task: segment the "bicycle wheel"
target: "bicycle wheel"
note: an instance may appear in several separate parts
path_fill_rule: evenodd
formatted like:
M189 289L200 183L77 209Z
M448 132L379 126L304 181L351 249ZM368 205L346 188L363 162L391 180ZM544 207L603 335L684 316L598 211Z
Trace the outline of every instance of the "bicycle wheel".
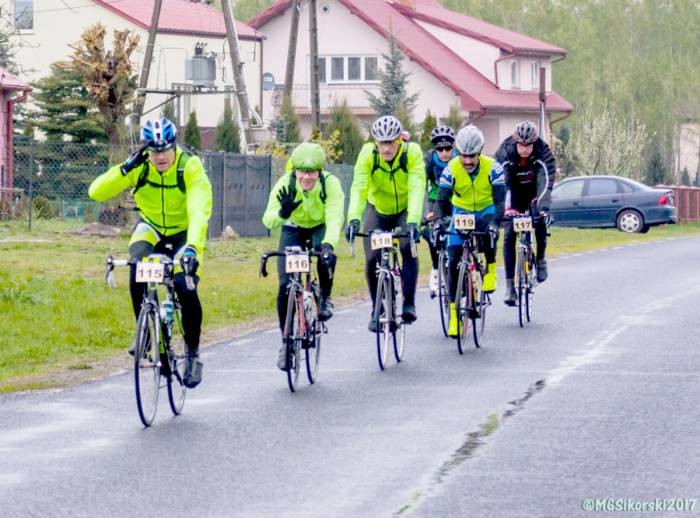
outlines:
M313 322L307 327L307 339L305 345L305 360L307 376L309 383L313 384L317 382L321 348L321 337L323 333L323 324L314 318Z
M405 350L405 339L406 325L401 321L400 325L398 324L399 320L396 315L393 315L393 320L396 324L396 329L393 333L393 346L395 358L398 364L402 361ZM394 278L392 275L392 292L394 295L393 300L395 301L394 306L396 309L400 304L400 298L402 294L396 292L396 283Z
M298 387L300 368L300 352L301 346L300 321L301 293L291 290L288 299L284 341L286 346L287 366L287 375L288 385L291 392L295 392Z
M446 251L441 250L439 254L438 265L438 284L439 288L438 295L438 301L440 308L441 323L444 336L448 336L450 313L449 290L447 279L447 260L448 260Z
M135 377L135 392L138 412L142 423L146 427L151 425L156 415L160 380L159 349L160 334L159 330L160 320L154 308L149 304L142 308L139 317L136 338L137 342L134 355Z
M376 336L378 363L381 370L386 368L388 357L388 351L389 341L392 337L393 298L393 292L389 278L385 272L381 272L378 279L374 314L374 318L376 325Z
M524 327L524 323L526 319L526 315L527 281L527 275L526 271L527 267L527 259L524 251L519 252L519 258L517 272L517 295L518 319L520 327Z
M184 384L184 379L186 367L186 348L181 320L181 308L174 310L172 335L169 342L169 352L168 357L170 364L170 374L167 381L169 403L171 410L174 415L180 415L184 406L186 394L186 388Z
M528 252L527 269L527 278L525 298L525 313L527 322L531 322L532 312L532 306L535 283L535 271L533 267L534 263L532 260L532 251L530 248Z
M455 300L457 317L457 346L459 354L464 354L465 344L469 329L468 308L467 285L467 271L465 265L461 265L459 269L458 281Z
M471 320L474 332L474 339L475 345L478 349L483 344L486 316L486 310L489 303L488 294L485 293L483 289L483 274L479 268L476 281L473 285L474 301Z

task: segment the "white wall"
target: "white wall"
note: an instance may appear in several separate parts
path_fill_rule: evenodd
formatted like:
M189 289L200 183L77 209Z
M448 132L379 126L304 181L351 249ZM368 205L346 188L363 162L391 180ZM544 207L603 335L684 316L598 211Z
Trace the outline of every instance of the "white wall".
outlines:
M85 29L92 24L100 22L106 26L106 49L112 48L112 30L130 29L140 35L139 46L132 55L136 73L140 74L148 33L115 13L88 0L34 0L34 29L11 36L17 48L16 61L22 66L18 79L31 83L49 74L51 63L67 60L73 52L69 45L77 42ZM185 59L193 55L195 42L203 41L208 43L207 50L215 52L221 58L217 64L217 86L222 91L225 84L233 84L228 48L223 39L158 33L149 78L148 88L171 88L172 83L185 83ZM260 105L260 60L262 56L259 43L241 40L240 44L244 75L250 102L253 106ZM200 126L215 126L223 109L224 95L205 95L191 98L191 106L196 110ZM146 100L146 110L166 99L165 95L149 94ZM13 0L0 0L1 13L12 13ZM0 18L0 23L7 23L12 15L6 14ZM150 115L160 114L158 110Z
M679 140L678 167L677 171L679 179L684 168L687 168L691 180L695 178L695 174L700 170L700 123L693 123L689 122L680 124L679 133Z
M419 20L415 20L418 24L433 35L448 47L454 50L457 55L484 76L495 84L495 70L494 63L500 56L500 50L493 46L470 37L456 33L429 23Z

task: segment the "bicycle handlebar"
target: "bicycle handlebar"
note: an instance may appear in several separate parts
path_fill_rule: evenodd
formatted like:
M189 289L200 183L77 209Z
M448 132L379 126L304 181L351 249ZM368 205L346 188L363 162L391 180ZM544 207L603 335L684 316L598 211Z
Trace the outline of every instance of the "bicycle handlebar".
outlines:
M287 255L287 252L272 251L266 252L261 256L260 276L267 277L268 273L266 268L267 260L271 257L283 257ZM312 250L306 250L301 253L308 253L309 256L312 257L322 258L323 254Z
M124 259L116 259L109 255L106 260L106 267L105 280L108 286L113 289L117 287L116 279L114 277L114 267L120 267L129 266L132 264L136 264L140 260ZM195 286L193 277L185 271L185 281L188 289L193 290ZM173 259L166 255L162 254L151 254L154 255L161 255L169 260L172 265L176 262ZM184 265L181 264L184 272Z

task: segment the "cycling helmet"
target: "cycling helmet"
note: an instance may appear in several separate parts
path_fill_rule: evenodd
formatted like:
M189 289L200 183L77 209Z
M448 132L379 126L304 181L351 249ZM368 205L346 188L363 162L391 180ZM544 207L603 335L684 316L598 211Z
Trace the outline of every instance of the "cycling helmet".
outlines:
M455 143L458 152L463 155L473 155L480 154L485 142L484 135L480 129L473 125L468 125L461 129L456 136Z
M324 168L326 157L324 150L318 143L301 143L293 151L290 157L291 163L294 170L311 171L319 171Z
M523 121L517 125L515 129L513 134L513 138L516 142L524 145L528 145L534 143L538 138L538 132L534 124L528 121Z
M447 126L439 125L433 129L430 134L430 140L434 147L442 147L451 146L454 142L455 138L455 134L453 129Z
M147 121L141 128L141 139L143 143L147 145L148 149L156 151L163 151L172 147L176 141L177 129L173 123L168 119L163 117L159 119Z
M373 124L371 130L372 137L377 141L382 142L393 141L397 139L401 136L403 129L400 121L395 117L390 115L386 115L378 118Z

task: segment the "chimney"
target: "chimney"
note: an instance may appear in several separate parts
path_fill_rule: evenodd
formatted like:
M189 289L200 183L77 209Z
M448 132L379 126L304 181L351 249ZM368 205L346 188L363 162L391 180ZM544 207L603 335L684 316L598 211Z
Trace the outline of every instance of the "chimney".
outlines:
M415 11L416 9L416 0L394 0L394 2L393 3L401 5Z

